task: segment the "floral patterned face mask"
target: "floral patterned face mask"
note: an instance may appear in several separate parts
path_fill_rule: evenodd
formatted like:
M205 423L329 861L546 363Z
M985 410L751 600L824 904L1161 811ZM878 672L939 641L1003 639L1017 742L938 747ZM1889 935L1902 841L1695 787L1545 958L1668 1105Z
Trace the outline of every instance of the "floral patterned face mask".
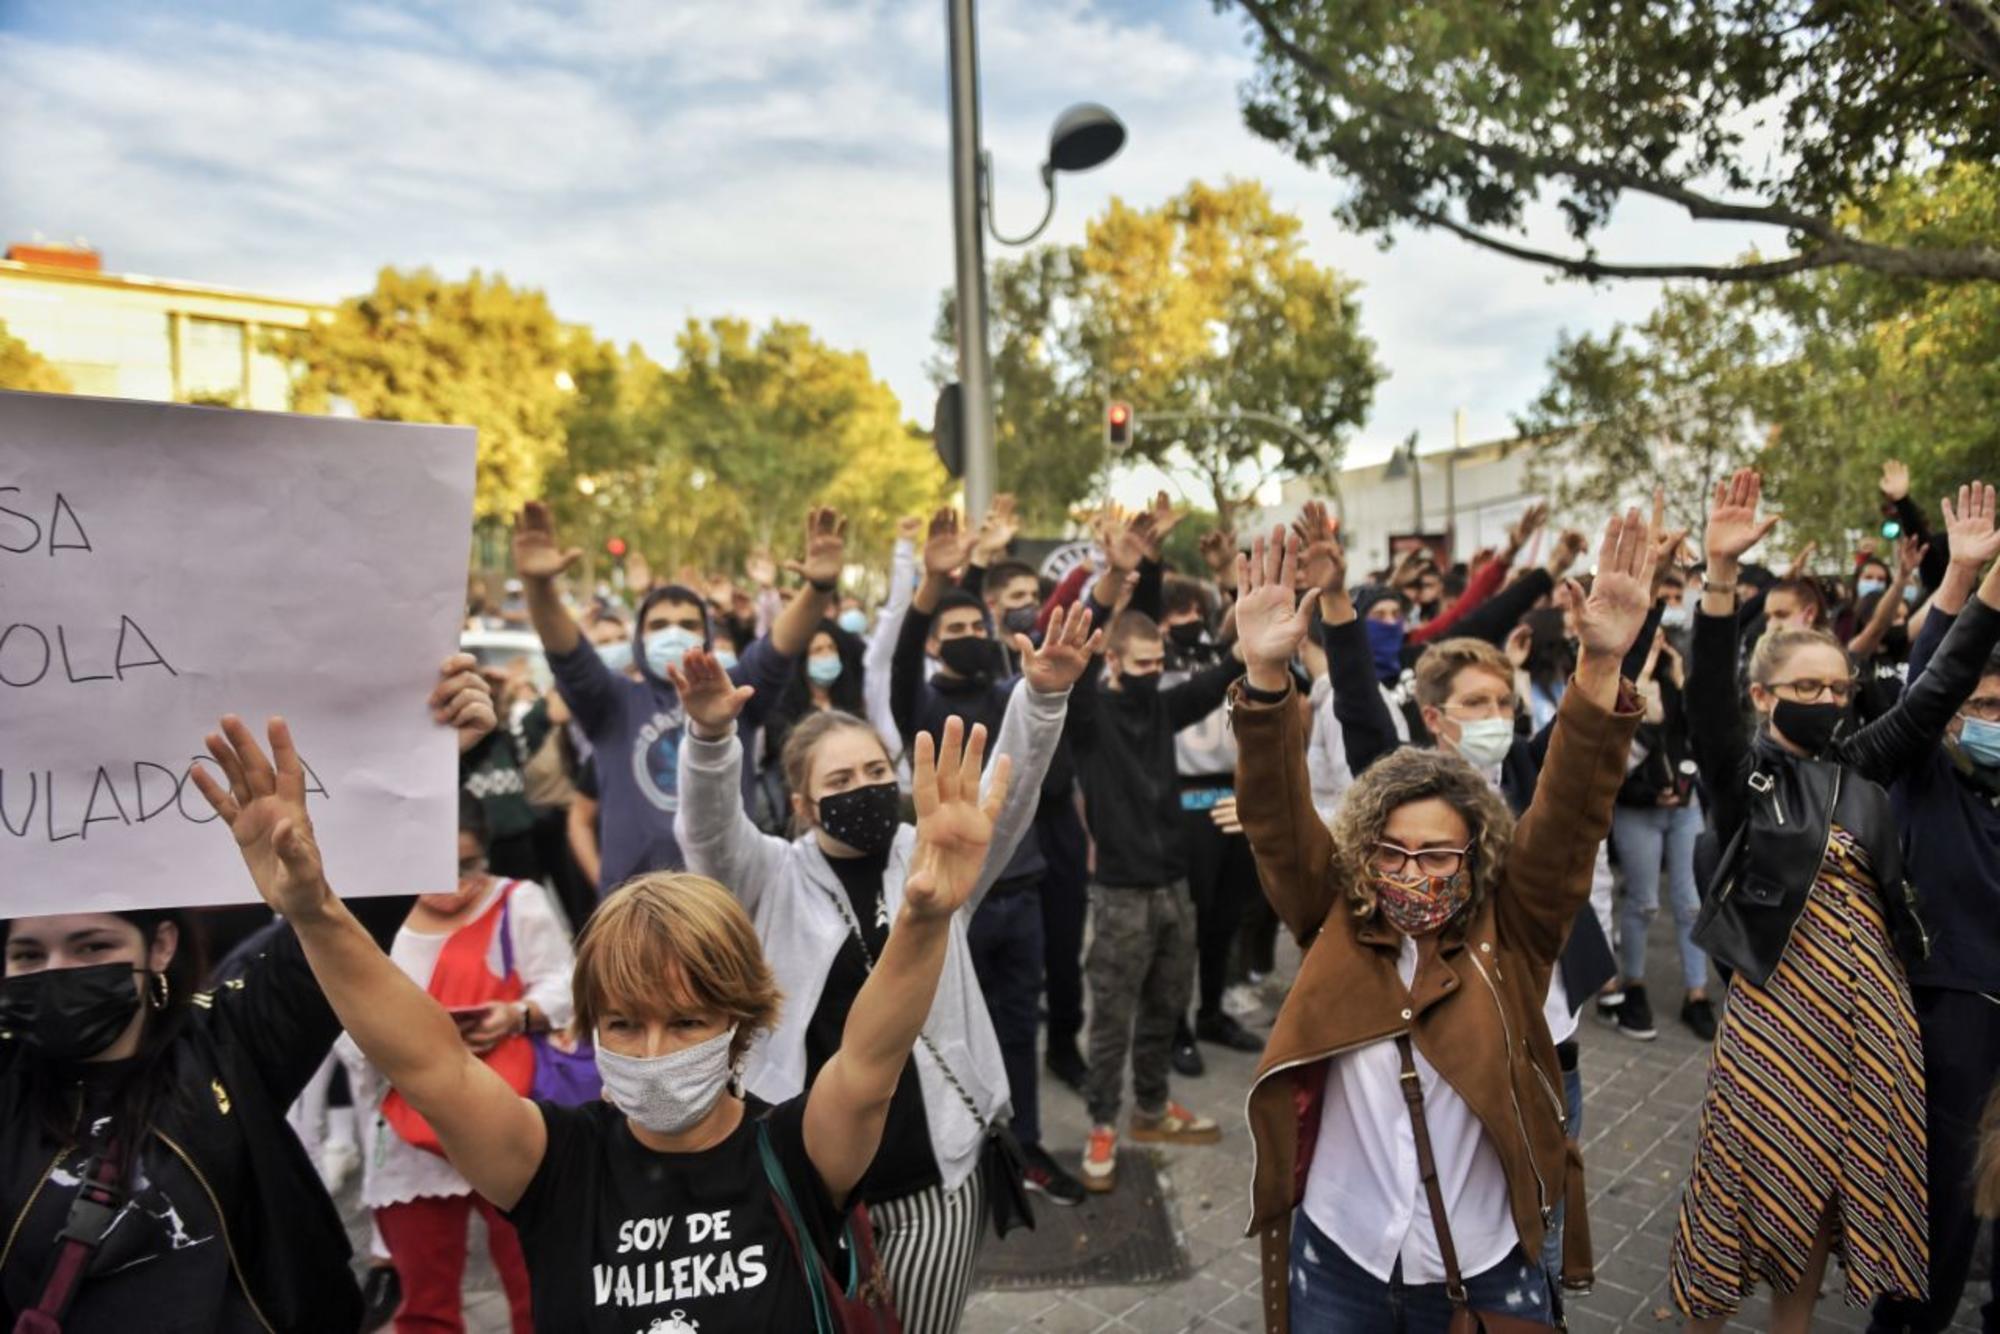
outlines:
M1400 931L1412 937L1425 935L1444 925L1470 900L1470 881L1462 869L1448 876L1427 875L1420 872L1393 873L1376 870L1372 874L1378 904L1385 918Z

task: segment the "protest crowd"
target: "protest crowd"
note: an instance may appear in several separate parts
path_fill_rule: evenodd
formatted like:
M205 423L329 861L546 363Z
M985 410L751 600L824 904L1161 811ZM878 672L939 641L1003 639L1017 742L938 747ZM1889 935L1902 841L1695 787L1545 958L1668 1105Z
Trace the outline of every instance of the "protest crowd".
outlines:
M1171 503L1099 516L1094 557L1055 582L1013 557L1013 505L904 521L889 569L858 580L839 513L806 514L792 560L579 587L579 559L540 503L518 515L507 582L474 591L467 630L532 630L548 669L453 654L421 689L459 749L458 878L393 897L339 897L343 849L315 835L297 745L283 719L222 718L193 777L262 906L15 917L5 922L0 1008L0 1328L29 1332L458 1330L470 1236L486 1237L515 1332L954 1331L981 1251L1046 1210L1123 1190L1121 1145L1232 1155L1250 1181L1266 1331L1525 1329L1587 1309L1593 1262L1579 1140L1591 1114L1577 1062L1583 1022L1640 1042L1677 1022L1712 1047L1696 1150L1686 1166L1669 1270L1679 1316L1714 1331L1767 1288L1772 1330L1812 1329L1817 1305L1867 1309L1872 1331L1939 1331L1951 1325L2000 1205L2000 538L1992 485L1920 499L1893 465L1881 485L1905 536L1888 547L1754 564L1776 521L1751 470L1718 483L1699 532L1670 531L1661 498L1584 534L1529 508L1500 549L1364 569L1321 503L1267 534L1206 534L1202 569L1168 568ZM1679 995L1647 995L1648 927L1664 908L1678 952ZM373 1254L353 1257L331 1194L358 1175ZM1087 1139L1056 1144L1040 1112L1059 1097L1088 1106ZM1262 1053L1248 1089L1215 1078L1203 1050Z

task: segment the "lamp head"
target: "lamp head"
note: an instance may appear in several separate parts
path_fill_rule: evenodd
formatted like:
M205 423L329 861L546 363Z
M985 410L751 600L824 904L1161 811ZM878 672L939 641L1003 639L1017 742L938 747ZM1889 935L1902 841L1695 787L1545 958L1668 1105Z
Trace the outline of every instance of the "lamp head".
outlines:
M1045 173L1086 171L1101 165L1118 153L1126 140L1126 129L1116 115L1104 106L1094 103L1080 103L1065 110L1058 116L1051 130Z

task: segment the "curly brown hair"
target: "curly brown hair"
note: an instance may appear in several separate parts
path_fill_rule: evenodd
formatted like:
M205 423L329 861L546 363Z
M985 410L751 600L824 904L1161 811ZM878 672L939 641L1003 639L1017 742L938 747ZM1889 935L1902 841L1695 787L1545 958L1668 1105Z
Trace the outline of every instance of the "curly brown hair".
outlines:
M1472 832L1466 867L1471 890L1466 912L1473 913L1502 878L1514 830L1514 815L1486 779L1461 757L1438 751L1405 746L1372 764L1350 787L1330 828L1334 839L1333 872L1343 883L1357 919L1372 916L1377 906L1369 869L1370 856L1394 809L1429 797L1442 800L1459 813Z

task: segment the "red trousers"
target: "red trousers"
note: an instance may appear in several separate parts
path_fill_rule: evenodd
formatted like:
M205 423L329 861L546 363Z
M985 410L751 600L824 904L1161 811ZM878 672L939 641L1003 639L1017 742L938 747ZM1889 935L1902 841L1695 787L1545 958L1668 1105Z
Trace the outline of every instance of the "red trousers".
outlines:
M533 1334L529 1277L517 1233L485 1198L469 1194L449 1197L424 1197L376 1210L375 1219L400 1279L404 1298L395 1319L396 1334L463 1334L462 1285L468 1245L469 1216L476 1208L488 1229L491 1256L506 1295L513 1334Z

